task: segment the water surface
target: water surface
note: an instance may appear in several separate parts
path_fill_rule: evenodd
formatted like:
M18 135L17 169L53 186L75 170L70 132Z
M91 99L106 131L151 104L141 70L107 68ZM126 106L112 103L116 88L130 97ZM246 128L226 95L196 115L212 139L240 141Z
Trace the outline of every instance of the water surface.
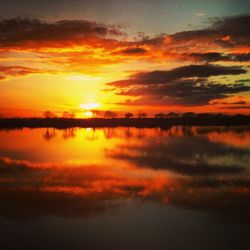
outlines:
M250 249L249 237L250 221L250 127L175 127L165 130L159 128L143 129L117 127L119 128L87 129L78 128L65 130L45 129L0 130L0 214L1 236L0 249L165 249Z

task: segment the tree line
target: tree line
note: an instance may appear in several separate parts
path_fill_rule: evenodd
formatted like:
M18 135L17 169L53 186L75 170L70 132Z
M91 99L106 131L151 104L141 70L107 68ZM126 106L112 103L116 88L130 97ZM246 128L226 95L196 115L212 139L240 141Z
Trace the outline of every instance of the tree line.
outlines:
M232 117L230 115L221 113L197 113L191 112L179 113L173 112L165 113L159 112L161 113L156 113L153 118L203 118L205 119L217 117L220 118ZM43 113L43 117L48 119L51 118L60 118L71 119L76 118L75 113L67 111L64 112L59 116L55 113L51 111L46 111ZM94 117L113 119L118 117L118 113L111 111L106 111L102 112L98 111L97 112L93 111ZM147 118L148 114L145 112L139 112L135 114L131 113L132 112L128 112L124 114L124 118L128 119L133 118ZM242 117L245 115L239 114L233 116L237 117Z

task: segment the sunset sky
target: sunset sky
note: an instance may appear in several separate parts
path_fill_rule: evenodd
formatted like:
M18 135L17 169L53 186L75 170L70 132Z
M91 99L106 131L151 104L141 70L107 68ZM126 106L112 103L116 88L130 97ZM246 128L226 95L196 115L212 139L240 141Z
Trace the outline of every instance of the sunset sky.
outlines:
M101 111L112 110L122 115L128 111L135 113L144 111L151 115L158 112L214 112L250 114L250 76L249 72L250 60L250 0L126 0L49 0L38 1L32 0L0 0L0 117L40 117L46 110L54 111L59 117L64 111L74 112L77 117L83 117L92 109Z

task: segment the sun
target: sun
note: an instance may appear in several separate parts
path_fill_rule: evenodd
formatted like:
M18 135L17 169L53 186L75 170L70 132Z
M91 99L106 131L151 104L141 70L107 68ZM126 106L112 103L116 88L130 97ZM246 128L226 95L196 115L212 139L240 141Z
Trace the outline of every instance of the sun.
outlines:
M93 118L95 113L94 114L94 110L95 110L101 107L100 103L94 102L89 102L91 103L80 104L80 109L81 107L84 111L83 115L85 116L83 117L89 118Z
M84 116L88 118L92 118L94 115L95 114L91 111L86 111L85 113L84 111Z

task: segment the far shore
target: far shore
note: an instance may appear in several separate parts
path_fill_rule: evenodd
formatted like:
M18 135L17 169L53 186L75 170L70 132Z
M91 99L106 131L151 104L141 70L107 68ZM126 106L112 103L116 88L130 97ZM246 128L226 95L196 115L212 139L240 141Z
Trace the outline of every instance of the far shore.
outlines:
M169 128L176 125L185 126L246 126L250 125L250 116L240 116L238 117L219 117L203 118L193 117L185 118L181 117L177 118L114 118L110 119L100 118L85 119L67 118L0 118L0 129L28 128L54 128L63 129L75 127L80 127L84 128L93 127L95 128L100 127L128 127L149 128L158 127L165 128Z

